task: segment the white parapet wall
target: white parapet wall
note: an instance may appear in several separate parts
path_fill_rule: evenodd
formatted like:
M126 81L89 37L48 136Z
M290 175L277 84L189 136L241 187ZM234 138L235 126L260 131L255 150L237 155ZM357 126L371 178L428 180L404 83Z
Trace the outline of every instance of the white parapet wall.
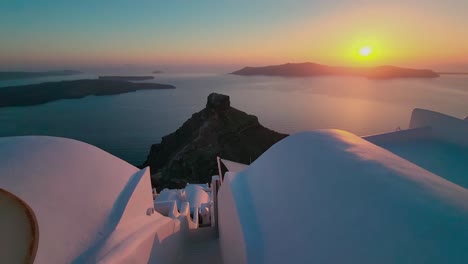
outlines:
M409 128L431 127L433 137L460 145L468 146L468 124L466 121L450 116L440 113L428 110L417 108L413 110L410 123Z
M468 145L468 126L467 117L463 120L440 113L428 110L415 108L412 113L409 128L407 129L362 137L365 139L375 144L382 144L395 143L399 142L432 138L441 140L465 146Z
M98 253L87 258L85 262L93 263L96 262L102 264L106 263L113 264L138 263L172 263L176 261L181 252L183 243L183 234L188 228L187 223L183 221L182 217L174 218L165 217L154 210L154 203L152 196L149 168L145 168L130 178L126 188L120 195L120 200L116 204L122 207L119 221L115 229L102 245L96 248L90 250ZM177 216L179 216L175 202L173 202ZM187 211L183 216L187 217L188 207L186 204Z
M225 264L236 264L247 263L246 252L246 246L243 228L240 222L239 215L236 206L236 202L232 192L233 188L232 183L237 173L226 172L223 183L218 193L219 208L218 211L219 231L220 243L223 259Z
M419 127L415 128L385 133L362 137L366 140L375 144L379 144L399 142L431 138L432 136L432 131L431 127Z
M468 263L468 190L442 178L359 137L348 132L333 130L322 130L292 135L275 144L244 171L227 175L219 191L219 226L220 242L224 263L359 263L363 264L384 263L456 263L461 264Z

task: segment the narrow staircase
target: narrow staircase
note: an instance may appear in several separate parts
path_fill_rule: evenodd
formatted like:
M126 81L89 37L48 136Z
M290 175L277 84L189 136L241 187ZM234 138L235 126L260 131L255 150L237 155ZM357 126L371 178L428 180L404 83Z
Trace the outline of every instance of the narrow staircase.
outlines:
M199 263L214 264L218 264L222 263L222 259L220 250L219 239L218 235L215 229L211 227L205 227L192 230L188 232L184 250L184 254L181 259L179 263Z

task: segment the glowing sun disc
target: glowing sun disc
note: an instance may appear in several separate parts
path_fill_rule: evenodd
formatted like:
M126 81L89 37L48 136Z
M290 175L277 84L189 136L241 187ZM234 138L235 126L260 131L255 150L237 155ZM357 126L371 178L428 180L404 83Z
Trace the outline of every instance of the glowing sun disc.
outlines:
M362 56L368 56L372 53L372 49L370 47L366 46L367 47L363 47L359 50L359 54Z

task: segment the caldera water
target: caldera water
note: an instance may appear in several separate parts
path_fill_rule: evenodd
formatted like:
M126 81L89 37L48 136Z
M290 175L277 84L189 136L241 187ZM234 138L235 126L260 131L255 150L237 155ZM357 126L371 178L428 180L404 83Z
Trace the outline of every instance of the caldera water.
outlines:
M346 130L361 136L408 128L411 112L415 108L424 108L463 118L468 114L468 76L460 75L443 75L439 78L431 79L411 79L371 80L355 77L313 77L307 78L259 77L251 77L214 73L195 74L155 74L155 79L148 81L175 85L177 89L142 91L110 96L91 96L81 99L62 100L34 106L0 108L0 136L39 135L59 136L76 139L95 145L135 165L141 164L146 158L152 144L159 142L163 136L175 131L194 113L204 108L208 94L214 92L230 95L231 106L257 116L264 126L283 133L291 133L324 128L333 128ZM0 87L51 81L92 78L97 78L92 74L76 75L0 82Z

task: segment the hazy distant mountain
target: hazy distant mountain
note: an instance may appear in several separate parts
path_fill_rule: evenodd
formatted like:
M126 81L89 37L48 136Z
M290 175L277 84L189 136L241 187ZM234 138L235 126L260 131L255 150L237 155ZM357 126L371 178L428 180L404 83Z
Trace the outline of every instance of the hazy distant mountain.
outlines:
M6 80L21 79L35 78L53 76L65 76L79 74L82 72L70 70L62 70L60 71L50 71L38 72L16 71L0 71L0 81Z
M134 83L126 81L112 80L88 80L83 80L66 81L54 82L48 82L37 84L16 86L2 87L0 90L0 107L17 106L24 106L41 104L62 99L71 99L82 98L91 95L99 96L110 95L132 92L139 90L168 89L175 89L175 86L165 84L149 83Z
M152 76L99 76L98 79L103 80L115 80L132 81L138 81L154 79L154 77Z
M253 75L277 76L292 77L323 76L355 76L364 77L372 79L410 78L431 78L440 77L437 73L431 70L423 69L414 69L391 66L363 67L342 67L330 66L307 62L305 63L290 63L279 65L260 67L246 67L240 70L234 72L231 74L248 76Z
M468 75L468 72L454 72L456 71L452 72L445 71L443 72L438 72L438 74L443 75Z

